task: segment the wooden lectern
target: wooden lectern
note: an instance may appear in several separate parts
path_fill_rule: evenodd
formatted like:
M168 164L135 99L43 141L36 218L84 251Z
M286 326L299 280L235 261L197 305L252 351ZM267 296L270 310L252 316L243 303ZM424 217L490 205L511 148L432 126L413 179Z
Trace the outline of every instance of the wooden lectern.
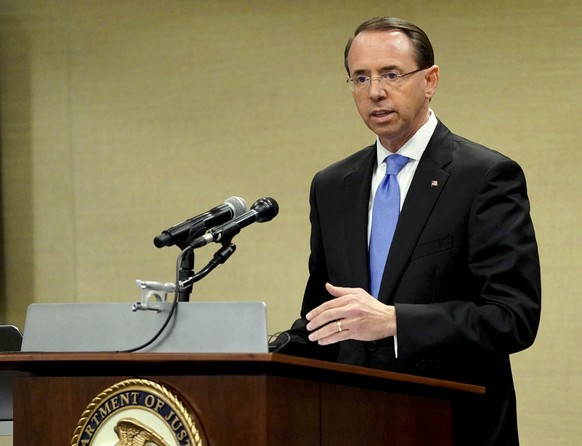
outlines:
M14 384L14 446L27 446L38 444L57 446L69 445L80 417L94 397L106 388L126 379L139 377L157 382L172 389L195 411L210 446L240 445L245 446L328 445L338 446L379 445L416 446L452 446L452 403L459 398L479 398L485 391L483 387L276 354L90 353L13 353L0 355L0 369L24 371L30 375L17 378Z

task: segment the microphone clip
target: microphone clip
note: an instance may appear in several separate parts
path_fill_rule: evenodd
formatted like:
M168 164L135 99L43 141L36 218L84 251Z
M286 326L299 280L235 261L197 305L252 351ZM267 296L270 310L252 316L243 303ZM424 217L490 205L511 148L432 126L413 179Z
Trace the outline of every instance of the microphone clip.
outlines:
M167 301L167 294L175 292L176 286L172 283L164 283L149 281L138 280L136 282L137 287L141 289L141 300L132 305L132 311L136 312L138 310L147 311L149 310L159 312L161 311L161 303Z

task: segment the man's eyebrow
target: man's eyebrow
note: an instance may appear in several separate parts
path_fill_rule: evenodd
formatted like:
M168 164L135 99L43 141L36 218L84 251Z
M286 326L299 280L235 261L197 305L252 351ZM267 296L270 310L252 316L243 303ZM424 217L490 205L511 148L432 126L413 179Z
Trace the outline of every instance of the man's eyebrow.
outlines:
M367 70L359 69L351 72L351 75L363 75L361 74L367 75L369 71Z
M391 65L389 66L383 67L380 71L384 72L391 71L400 71L401 69L402 68L395 65Z
M401 71L401 68L395 65L388 65L379 69L378 72L380 72ZM366 74L370 73L370 70L364 69L357 69L352 72L352 75Z

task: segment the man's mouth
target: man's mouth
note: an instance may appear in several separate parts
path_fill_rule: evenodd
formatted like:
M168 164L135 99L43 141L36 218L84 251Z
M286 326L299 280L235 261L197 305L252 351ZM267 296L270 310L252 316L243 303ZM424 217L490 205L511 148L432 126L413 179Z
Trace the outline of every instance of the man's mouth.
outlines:
M371 116L375 118L383 118L387 117L393 113L393 111L384 109L380 109L382 110L375 110L371 112Z

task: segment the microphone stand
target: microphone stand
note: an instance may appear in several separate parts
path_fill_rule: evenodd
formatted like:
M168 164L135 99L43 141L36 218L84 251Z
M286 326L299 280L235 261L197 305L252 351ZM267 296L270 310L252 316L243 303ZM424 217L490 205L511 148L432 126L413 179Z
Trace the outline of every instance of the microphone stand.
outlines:
M187 248L181 252L180 259L180 263L177 274L177 285L187 281L192 278L195 274L193 270L194 266L194 250ZM176 288L176 300L179 302L188 302L192 289L191 285L186 287L178 286Z
M187 288L191 291L192 285L205 277L219 265L225 263L236 250L236 245L230 242L221 245L223 246L217 251L216 251L213 257L203 269L182 281L177 281L177 290L179 289L183 290Z
M176 284L178 284L188 280L194 276L194 253L193 249L189 249L192 241L196 238L204 233L206 229L204 222L199 222L191 227L185 240L175 244L182 250L179 257L179 264L177 271ZM185 288L179 287L176 288L176 300L179 302L188 302L192 291L191 286Z
M206 276L220 264L224 264L236 250L236 245L232 244L233 233L228 239L224 240L220 249L216 251L213 257L201 271L197 273L194 272L194 247L192 242L206 230L203 224L191 230L186 242L179 245L182 250L179 255L177 263L176 284L176 300L179 302L188 302L192 291L192 285ZM186 245L185 247L180 245Z

